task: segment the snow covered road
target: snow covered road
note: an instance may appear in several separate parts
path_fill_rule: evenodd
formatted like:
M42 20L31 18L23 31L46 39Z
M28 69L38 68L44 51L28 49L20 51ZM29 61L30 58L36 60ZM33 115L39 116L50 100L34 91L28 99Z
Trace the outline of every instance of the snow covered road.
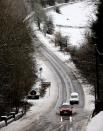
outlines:
M71 68L69 68L55 55L48 49L40 43L36 44L39 45L39 49L42 55L41 56L45 58L49 63L49 66L53 68L53 69L57 75L58 76L56 80L58 87L55 88L58 88L58 92L56 92L58 97L58 98L54 103L54 105L51 105L51 110L50 110L46 113L40 116L39 120L35 121L32 125L32 126L28 128L27 127L25 131L34 131L35 128L35 131L68 131L70 130L77 131L77 127L78 128L81 130L80 128L82 128L82 124L80 127L79 123L87 117L89 113L84 110L84 95L83 90L80 84L72 72ZM68 120L63 119L62 123L61 121L61 118L58 113L58 108L61 104L63 102L69 101L70 93L73 91L77 91L79 94L80 98L80 102L79 106L74 107L73 121L72 126L69 119L68 117Z
M59 98L56 102L54 107L53 108L52 107L50 112L45 114L41 115L40 119L32 124L33 125L26 130L27 131L65 131L80 131L83 129L84 131L84 124L87 120L90 112L89 112L83 108L84 104L84 94L80 84L75 77L73 73L70 68L69 68L49 50L44 47L41 46L40 51L44 57L48 60L49 63L53 68L59 77L59 84L57 79L56 81L57 81L60 93L58 98ZM61 119L57 112L58 108L58 105L63 101L68 101L70 95L69 95L71 91L75 91L79 92L80 98L80 103L79 107L76 107L74 112L75 112L72 119L73 120L71 124L70 121L71 120L67 120L63 119L61 123ZM76 18L74 15L73 19L69 20L72 21L72 20L74 21L69 23L73 24L73 22L76 22L75 25L71 25L73 26L72 31L75 36L76 37L72 37L73 39L74 40L70 42L73 44L77 44L78 39L77 38L78 31L77 32L77 34L75 34L77 29L78 30L81 32L82 31L83 31L83 33L85 28L73 28L77 26L78 22L80 22L83 20L77 22L75 19ZM62 24L66 22L68 23L67 20L67 18L62 18L63 14L62 16L61 14L60 19L58 17L54 18L55 22L55 26L56 24L56 22L62 22ZM75 9L81 9L80 5L81 7L82 5L82 11L84 7L83 4L79 3L72 6ZM57 29L63 33L70 31L70 29L64 28L65 31L63 31L63 28L61 28ZM44 44L48 43L44 37L44 40L41 34L40 37L39 37L41 41ZM79 23L79 26L85 27L88 26L83 23L82 24ZM77 10L77 14L81 16L82 19L82 16L80 12L79 14ZM70 8L73 14L73 9L68 7L69 10ZM54 13L53 16L55 17L57 14ZM80 42L81 40L81 36L79 38ZM60 20L65 20L65 22L64 22ZM83 16L84 20L86 19ZM85 11L87 11L86 9ZM75 43L74 42L75 39ZM74 14L75 16L75 13Z
M81 122L87 119L88 114L89 113L84 110L84 98L83 91L79 82L77 81L70 68L69 68L55 55L49 50L45 47L39 42L36 44L39 46L41 45L39 53L41 52L41 58L44 62L40 63L43 67L44 72L43 71L44 75L43 77L49 81L51 81L52 85L50 90L50 97L49 94L49 90L46 95L46 96L38 101L34 101L34 106L30 108L30 110L24 117L19 120L12 123L6 127L2 128L1 131L7 131L5 130L12 131L56 131L72 131L70 130L76 131L80 131L82 127L83 123ZM79 92L80 98L80 102L79 106L74 108L74 113L71 123L69 118L65 120L65 117L61 122L61 118L58 113L58 108L61 104L61 103L69 100L70 93L71 91L75 91ZM45 72L47 73L45 75L44 71ZM46 63L46 66L43 65L45 65ZM49 66L49 70L48 68Z

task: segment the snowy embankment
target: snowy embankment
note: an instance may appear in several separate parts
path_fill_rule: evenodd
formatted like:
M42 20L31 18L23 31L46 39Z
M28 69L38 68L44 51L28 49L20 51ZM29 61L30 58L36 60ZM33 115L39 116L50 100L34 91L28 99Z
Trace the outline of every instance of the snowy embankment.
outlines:
M103 131L103 112L102 110L99 114L92 118L91 122L88 124L87 131Z
M58 97L56 91L57 93L57 83L55 81L56 77L54 73L53 72L52 68L48 67L47 63L48 65L48 63L45 62L45 63L40 59L38 57L37 61L38 65L38 70L41 66L43 68L41 76L45 81L51 82L51 84L50 89L49 87L46 91L46 95L42 98L41 98L38 100L28 100L28 103L29 101L32 105L33 103L33 105L26 114L27 115L25 115L20 119L17 121L15 121L11 123L7 126L0 129L0 131L23 131L24 129L28 129L28 128L34 121L40 119L38 118L48 110L50 109L54 102L57 98Z
M94 14L94 9L93 5L85 1L76 3L72 4L69 4L64 6L60 8L61 14L59 14L54 11L50 11L48 12L48 16L52 16L54 22L55 28L55 32L53 33L60 31L64 36L68 36L69 37L69 41L71 45L74 45L79 46L80 42L82 44L84 40L84 34L87 29L88 31L88 26L89 26L88 22L90 19L91 17L91 21L93 19L95 15ZM63 54L65 53L58 51L60 50L59 47L55 47L54 40L54 35L46 35L46 36L41 32L37 30L37 28L33 22L32 27L35 32L37 36L41 42L42 43L53 52L66 64L73 70L73 72L77 78L80 82L83 87L85 96L85 109L91 111L93 110L94 106L93 102L94 100L94 96L90 95L90 88L92 88L92 86L88 84L84 84L83 81L84 77L83 79L80 74L73 63L72 63L70 59L70 55L68 54ZM58 25L61 25L59 28ZM69 27L71 28L67 28L67 26ZM79 28L82 27L84 28Z
M69 41L71 45L80 46L84 41L84 37L85 31L89 29L89 20L94 17L93 11L94 11L93 5L92 4L88 5L88 2L87 4L85 0L84 2L79 2L75 4L63 6L61 9L61 14L58 14L54 11L52 11L48 12L48 15L52 16L54 22L55 28L55 32L61 32L64 36L68 36L69 37ZM64 54L62 51L61 53L59 47L55 47L54 40L54 35L46 35L46 38L43 33L37 30L37 28L33 22L32 27L34 31L35 29L35 32L38 38L41 42L42 43L53 52L68 66L73 70L73 72L81 84L83 88L85 96L85 105L84 109L90 112L94 109L94 96L90 94L90 91L92 87L91 85L83 83L83 79L73 63L72 63L70 59L70 55L68 54ZM86 127L88 122L88 120L85 124Z

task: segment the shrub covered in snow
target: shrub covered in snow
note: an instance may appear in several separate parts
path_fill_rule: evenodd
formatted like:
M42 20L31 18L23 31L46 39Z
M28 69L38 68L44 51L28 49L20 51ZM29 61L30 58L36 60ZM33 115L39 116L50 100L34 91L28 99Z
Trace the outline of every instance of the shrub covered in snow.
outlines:
M60 46L60 50L63 50L66 46L67 48L67 43L68 39L67 36L61 36L63 35L59 32L56 32L55 37L55 46Z
M46 24L47 30L48 35L49 34L53 34L54 30L54 26L53 22L52 17L49 17L45 24Z

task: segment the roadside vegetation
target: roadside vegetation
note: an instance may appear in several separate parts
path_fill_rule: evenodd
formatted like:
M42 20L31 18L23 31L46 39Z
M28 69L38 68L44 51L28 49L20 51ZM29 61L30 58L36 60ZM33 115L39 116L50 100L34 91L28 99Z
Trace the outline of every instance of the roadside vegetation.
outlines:
M96 16L97 16L97 20L93 22L92 27L92 36L93 44L96 44L96 53L97 57L98 71L98 77L97 75L98 80L99 88L98 86L99 90L98 88L99 92L99 96L98 96L101 102L102 101L103 103L103 35L102 37L103 31L103 1L101 0L98 1L98 6ZM103 110L103 107L102 108Z
M33 1L32 4L32 9L35 13L34 18L35 23L36 23L39 29L40 31L41 29L41 24L43 24L47 19L47 17L44 10L43 9L40 3L41 2L37 2Z
M84 78L87 78L85 79L84 80L85 83L88 79L88 82L94 86L95 88L96 84L96 63L95 59L96 61L95 56L95 45L94 47L93 43L90 33L86 33L85 36L85 41L81 46L77 48L78 47L69 47L69 49L68 49L71 55L72 60L75 64L76 66L79 70Z
M72 0L40 0L40 2L43 8L44 7L45 7L49 5L49 6L53 6L57 3L67 3ZM73 0L73 2L75 1L79 1L77 0Z
M57 6L55 8L56 13L61 14L60 8Z
M83 45L79 48L73 47L69 47L68 51L69 50L70 51L72 58L72 59L76 66L84 77L85 78L89 81L88 82L94 86L94 89L92 90L93 92L96 88L98 83L100 99L103 101L103 83L103 36L102 38L103 30L103 4L102 0L99 0L98 5L96 17L97 15L97 18L95 22L94 20L92 24L91 22L91 32L88 33L88 30L85 36L85 41Z
M59 46L60 47L60 51L64 51L67 47L69 42L69 40L67 36L63 36L60 32L56 32L55 34L55 38L54 43L55 41L55 46Z
M21 104L20 105L21 102L27 94L30 89L35 82L36 77L35 72L36 74L36 64L34 59L33 61L33 56L32 56L34 52L32 42L27 29L25 25L22 21L25 17L26 16L22 13L23 9L22 1L21 0L19 1L13 0L15 1L9 1L11 0L5 1L1 0L0 3L0 115L3 115L5 111L6 112L11 111L13 110L11 109L15 107L17 111L20 108ZM12 5L15 4L16 4L16 8ZM19 12L20 14L16 13ZM20 12L21 10L21 14Z
M85 41L81 47L80 45L80 48L75 47L71 47L69 43L69 38L66 36L62 36L61 32L57 32L54 34L55 31L53 23L52 17L49 16L48 18L45 13L45 11L42 15L42 19L43 18L41 22L36 22L40 24L37 24L40 30L42 26L43 23L43 27L42 29L46 37L46 34L54 35L54 40L55 46L59 46L61 51L68 52L72 53L71 54L72 59L75 64L85 79L86 78L88 82L94 86L95 89L96 85L96 64L95 43L103 43L101 39L101 42L98 42L98 38L96 37L102 37L99 35L99 36L95 33L99 33L100 28L101 28L101 32L102 30L103 29L99 26L102 22L100 24L99 19L98 19L92 23L91 24L91 32L87 30L87 32L85 34ZM56 5L56 3L66 3L71 1L69 0L52 0L54 1L48 0L39 0L34 2L33 0L31 1L35 3L35 8L33 8L36 13L36 7L37 9L36 2L38 6L39 5L40 10L37 11L39 11L39 15L37 15L37 16L41 18L40 12L42 11L42 7L53 6L51 5ZM101 17L102 20L102 15L103 14L99 12L102 12L102 5L101 7L99 6L103 3L101 1L101 4L99 4L98 12L97 17ZM61 12L59 8L60 7L55 6L55 11L60 14ZM102 69L102 66L99 66L99 73L101 78L103 77L101 77L103 73L101 73ZM100 84L102 85L102 80L100 80ZM73 0L73 2L79 1L77 0ZM103 51L101 51L102 48L100 47L100 51L103 52ZM100 58L102 59L103 58L99 56L99 58ZM86 81L84 78L84 82L86 82ZM37 12L35 15L36 17L36 14L38 14ZM94 90L93 88L92 92ZM97 30L98 28L99 30Z

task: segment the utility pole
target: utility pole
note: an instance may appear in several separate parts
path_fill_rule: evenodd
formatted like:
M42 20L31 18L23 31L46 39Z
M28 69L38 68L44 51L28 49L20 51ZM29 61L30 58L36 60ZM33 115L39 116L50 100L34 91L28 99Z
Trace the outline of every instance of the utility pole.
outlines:
M43 71L42 67L39 68L40 74L40 80L42 83L42 74L41 76L42 72L42 69Z
M96 64L95 62L96 68L96 85L95 94L95 98L96 100L99 99L99 74L98 61L98 55L97 51L96 47L97 48L95 43L95 52Z
M98 63L98 59L97 46L96 48L97 45L95 43L95 61L96 75L96 80L95 93L95 108L94 115L98 113L99 111L99 107L98 109L99 103L99 72Z

